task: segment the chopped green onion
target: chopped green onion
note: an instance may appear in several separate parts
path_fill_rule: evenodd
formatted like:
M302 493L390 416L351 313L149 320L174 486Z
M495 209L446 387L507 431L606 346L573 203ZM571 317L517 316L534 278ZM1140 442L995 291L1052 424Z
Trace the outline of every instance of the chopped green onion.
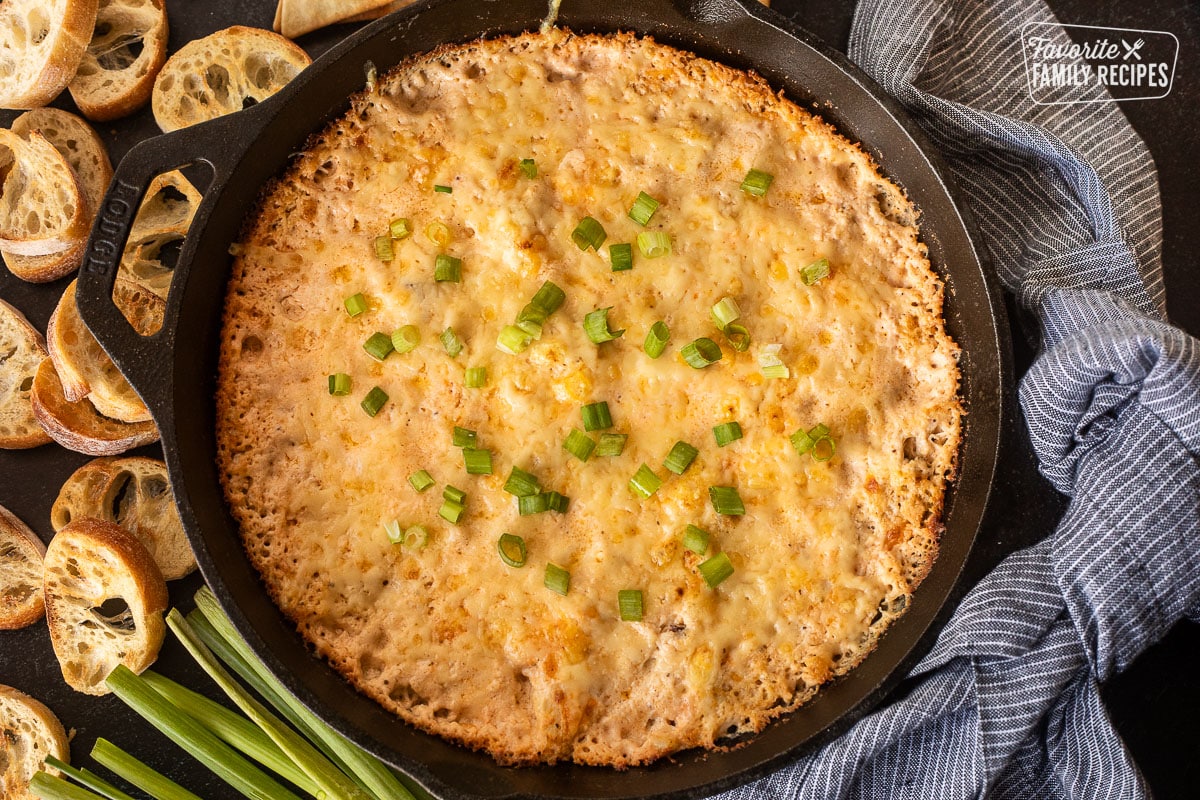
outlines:
M634 589L618 590L618 604L620 619L624 621L642 621L644 612L643 603L643 591Z
M391 336L392 346L397 353L402 354L409 352L416 348L420 343L421 339L419 329L414 325L405 325L393 332Z
M636 241L639 251L647 258L658 258L671 253L671 242L670 237L667 233L660 231L644 231L637 234Z
M667 325L661 321L656 321L651 327L646 336L643 347L645 352L652 358L657 359L665 350L670 337L670 331Z
M584 319L584 329L589 339L594 343L598 344L620 338L626 332L622 329L615 331L610 331L607 316L612 307L606 307L587 313Z
M407 218L394 218L389 225L389 233L392 239L399 240L407 238L412 232L411 221Z
M462 278L462 260L444 253L440 253L435 258L434 276L436 282L461 282Z
M458 426L454 426L452 434L452 443L454 447L474 447L477 441L477 435L476 431Z
M428 545L429 537L429 532L423 525L410 526L404 533L403 538L403 547L413 550L421 551Z
M572 241L583 251L593 248L598 251L607 237L602 224L591 216L587 216L582 219L571 234Z
M119 789L91 772L71 766L51 755L47 755L44 760L44 765L57 770L86 788L110 800L134 800L134 798Z
M335 396L345 396L349 394L351 390L351 379L349 375L344 373L336 373L328 376L328 384L329 394Z
M537 178L538 170L535 160L531 158L523 158L518 163L518 167L522 174L529 179Z
M466 388L480 388L486 385L487 381L487 370L485 366L469 367L465 370L464 379L464 384Z
M643 463L629 482L629 488L636 494L643 499L647 499L655 493L662 484L662 480L644 463Z
M501 559L507 565L514 568L520 568L526 563L527 557L526 543L522 537L506 533L500 536L497 545L497 549Z
M790 370L783 363L779 356L782 346L776 342L765 346L757 357L763 375L767 378L790 378Z
M346 298L344 302L345 310L350 317L355 317L366 311L368 306L366 299L362 293L358 293Z
M699 555L704 555L708 548L710 536L708 532L692 524L687 524L683 540L683 546L687 549Z
M735 351L740 352L745 351L750 347L751 339L748 329L743 325L739 323L730 323L725 327L723 332L726 338Z
M503 487L504 491L519 497L535 495L541 491L540 482L535 476L514 466L506 482Z
M488 475L492 474L493 468L491 451L484 449L477 449L467 447L462 450L466 472L469 474L477 474Z
M827 461L834 455L836 448L834 441L829 435L830 429L822 423L814 427L806 432L802 429L797 430L790 438L791 443L799 455L811 454L816 461Z
M376 360L383 361L393 352L394 348L391 337L386 334L379 332L375 332L365 341L363 346L364 350Z
M570 499L556 491L545 492L547 509L559 513L564 513L567 511Z
M742 315L736 302L732 297L726 296L711 308L710 313L719 330L724 330L728 324L738 319Z
M699 453L698 449L684 441L677 441L672 447L664 462L664 467L677 475L682 475L693 462Z
M451 233L449 227L444 223L439 221L435 221L430 223L426 226L425 233L427 237L431 242L440 247L445 247L450 243L451 237Z
M620 243L611 245L609 251L610 255L611 271L627 271L633 269L633 252L631 243Z
M627 434L611 433L602 433L599 438L596 450L596 456L618 456L623 452L628 436Z
M570 583L570 573L563 568L552 563L547 563L544 575L544 586L549 589L563 596L568 594Z
M809 264L801 270L801 278L804 284L809 286L814 285L830 275L830 266L827 258L821 258Z
M446 353L452 358L457 357L461 352L463 348L463 343L456 333L451 327L447 327L440 335L440 340Z
M786 366L781 364L764 367L760 370L765 378L770 379L790 378L790 369Z
M713 431L716 442L719 447L723 447L737 440L743 438L743 432L740 425L737 421L731 421L714 426Z
M592 453L596 446L595 441L584 433L574 428L563 443L563 448L575 456L582 461L586 462Z
M830 433L830 429L822 423L820 423L810 430L809 434L814 440L827 435Z
M439 510L439 516L452 524L457 524L465 510L465 505L447 500L445 500Z
M369 417L375 417L387 402L389 397L382 389L377 386L371 389L361 402L361 406Z
M688 365L696 369L702 369L722 359L722 352L719 346L713 341L705 337L701 337L682 347L681 354Z
M812 458L819 462L824 462L830 460L836 452L836 446L834 440L827 435L815 439L811 450Z
M408 481L415 491L421 493L432 487L436 482L427 470L422 469L409 476Z
M400 544L403 539L403 533L398 520L394 519L384 524L384 528L390 542L394 544Z
M590 432L598 430L605 430L613 426L611 414L606 401L601 401L586 405L581 408L581 413L585 431Z
M135 757L103 738L98 738L94 744L91 756L96 762L105 767L116 775L152 797L163 800L199 800L198 796L194 794L145 764ZM321 792L310 777L307 782Z
M465 491L451 485L447 485L443 491L443 499L454 503L465 504L467 496Z
M516 355L525 350L530 344L533 337L526 331L514 325L508 325L503 328L498 336L496 345L499 350L511 355Z
M393 242L391 236L379 236L374 239L374 251L377 258L382 262L391 262L394 258Z
M644 192L640 192L634 203L628 212L628 217L644 227L656 212L659 207L660 203L652 197Z
M437 193L444 193L449 194L453 192L453 188L451 186L438 184L434 186L434 191Z
M543 311L547 317L556 311L565 302L565 292L558 286L550 281L545 281L529 302Z
M756 196L764 196L767 192L773 182L774 176L769 173L755 169L751 169L746 175L742 183L740 188L747 193Z
M800 455L804 455L810 452L813 446L814 442L807 432L802 429L798 429L790 438L791 443L796 451Z
M714 589L721 583L733 574L734 568L727 554L721 552L698 565L698 569L709 588Z
M525 333L532 340L540 340L544 326L544 320L538 319L540 312L535 310L533 314L526 314L525 309L531 309L531 305L527 305L519 315L515 326Z
M720 515L739 516L745 514L745 506L736 488L731 486L711 486L709 490L710 500L715 511Z
M537 494L518 496L518 511L520 516L526 516L546 512L549 508L549 500L548 493L539 493Z

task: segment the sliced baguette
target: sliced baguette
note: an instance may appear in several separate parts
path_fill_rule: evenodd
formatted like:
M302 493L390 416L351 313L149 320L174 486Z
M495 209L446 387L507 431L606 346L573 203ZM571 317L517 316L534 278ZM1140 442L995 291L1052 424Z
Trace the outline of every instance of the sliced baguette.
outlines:
M115 523L136 536L147 548L168 581L184 577L196 569L196 562L176 509L165 464L160 460L142 457L96 459L77 470L63 486L51 510L51 524L58 531L75 519L89 517Z
M26 139L9 129L0 129L0 246L4 253L32 256L56 254L75 246L87 233L90 222L87 205L77 178L63 155L39 133L31 132Z
M275 93L312 62L307 54L289 40L270 31L240 26L235 26L188 43L170 57L156 79L152 96L152 108L155 119L165 133L238 111Z
M42 766L46 756L53 756L64 762L70 762L69 743L66 732L57 717L41 702L12 687L0 684L0 798L7 800L34 800L35 796L29 790L29 783L35 773L44 769L52 774L58 774L57 770Z
M156 176L149 186L146 194L135 216L131 231L131 239L139 237L150 231L172 229L187 231L203 197L192 183L177 169Z
M94 218L112 177L113 171L104 143L90 126L76 115L54 108L42 108L27 112L13 122L11 130L26 139L35 131L39 133L62 154L75 174L81 188L89 227ZM39 256L25 256L4 252L5 263L15 275L30 282L44 282L57 279L77 269L82 260L87 240L86 235L80 237L74 246L55 254Z
M0 449L26 449L48 443L50 439L37 423L32 406L32 388L37 367L47 356L44 338L16 308L0 299Z
M0 505L0 630L12 630L25 627L42 618L45 610L42 587L43 560L46 549L40 538L17 517Z
M173 266L167 266L166 252L181 245L188 231L184 228L166 228L142 231L136 238L131 235L118 269L119 280L114 286L114 301L125 311L121 303L130 302L125 298L117 298L117 292L122 283L133 284L151 292L163 300L167 299L173 274ZM148 331L154 333L157 329Z
M113 456L159 440L159 434L154 422L124 423L101 415L87 399L71 402L64 397L61 383L51 360L47 358L38 369L34 379L32 395L33 411L38 423L53 440L69 450L93 456Z
M69 86L70 93L83 114L94 121L108 121L128 115L144 105L150 98L154 81L166 60L168 25L163 0L100 0L95 29L91 41Z
M75 74L92 35L98 8L97 0L6 0L0 6L0 108L28 109L46 105L64 89Z
M109 693L104 680L119 663L140 674L155 661L165 633L163 615L168 603L168 592L162 574L144 545L137 538L113 523L84 518L69 523L53 537L46 552L44 585L47 619L53 647L66 682L79 692L96 695Z
M320 28L389 6L391 0L279 0L277 7L273 26L275 31L289 38L294 38Z
M82 321L76 302L76 281L71 281L50 318L47 331L47 348L63 387L63 396L73 403L87 396L100 414L122 422L144 422L151 419L148 409L125 379ZM138 294L140 305L132 324L140 333L151 329L156 322L161 325L164 301L148 292Z

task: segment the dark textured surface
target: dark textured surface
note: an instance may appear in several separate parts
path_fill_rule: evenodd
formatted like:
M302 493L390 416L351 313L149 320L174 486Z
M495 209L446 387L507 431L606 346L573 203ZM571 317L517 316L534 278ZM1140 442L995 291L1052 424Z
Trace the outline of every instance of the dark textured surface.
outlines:
M1164 208L1164 266L1171 319L1194 334L1200 334L1200 277L1193 259L1200 250L1200 232L1195 224L1195 187L1200 179L1195 153L1200 152L1200 136L1193 121L1200 88L1195 69L1200 62L1200 8L1187 0L1151 0L1137 4L1056 0L1051 3L1064 22L1168 30L1181 40L1175 87L1166 99L1123 103L1124 111L1147 142L1159 166ZM1184 623L1104 689L1112 714L1158 797L1191 797L1200 778L1200 688L1192 667L1200 653L1200 627ZM83 764L95 738L103 734L207 797L229 797L231 792L197 763L186 759L111 698L92 698L74 694L61 681L43 624L18 632L0 633L0 682L15 685L46 701L77 734L73 747L75 759ZM977 578L1008 552L1041 536L1052 526L1064 502L1037 476L1018 418L1008 424L997 484L1000 500L985 527L968 571ZM0 451L0 502L26 520L44 539L50 538L49 507L63 480L87 459L52 445L25 452ZM269 27L273 10L272 1L220 0L204 4L167 1L172 23L171 51L195 37L234 23ZM853 7L805 0L775 0L775 8L841 50L845 45ZM42 329L66 280L49 286L26 285L0 270L0 295L21 309ZM148 111L101 127L115 164L135 141L158 132ZM157 669L205 692L210 685L177 646L168 645ZM307 36L300 43L316 55L354 28L342 26ZM172 601L184 604L199 583L195 576L172 586ZM1016 343L1018 371L1032 356L1024 341ZM7 124L14 115L0 111L0 123Z

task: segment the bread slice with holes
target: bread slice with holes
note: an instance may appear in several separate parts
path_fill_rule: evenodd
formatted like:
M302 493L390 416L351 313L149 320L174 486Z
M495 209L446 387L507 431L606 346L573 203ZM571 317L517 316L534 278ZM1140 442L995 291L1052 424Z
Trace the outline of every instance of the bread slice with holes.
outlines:
M24 316L19 310L0 299L0 449L26 449L48 443L51 439L38 424L32 408L32 387L37 367L48 356L42 335Z
M353 19L359 15L373 12L382 7L386 8L390 4L390 0L278 0L273 27L275 31L289 38L294 38L329 25Z
M42 618L44 611L42 584L43 560L46 549L38 536L14 514L0 505L0 630L12 630L25 627Z
M36 771L45 770L52 774L58 774L57 770L42 766L46 756L52 756L64 762L70 762L69 740L62 724L49 708L34 698L10 686L0 684L0 798L7 800L34 800L35 796L29 792L29 784Z
M136 536L147 548L168 581L184 577L196 569L196 562L176 509L166 466L161 460L143 457L98 458L77 470L62 487L51 509L51 523L57 531L75 519L89 517L115 523Z
M100 0L94 33L74 78L69 85L70 93L83 114L94 121L108 121L129 115L144 105L150 98L154 82L166 59L168 32L167 16L163 0Z
M149 231L162 230L179 230L187 232L203 197L193 184L177 169L156 176L149 186L131 227L131 238L139 237Z
M161 129L168 132L241 110L274 94L311 63L309 56L291 41L271 31L240 26L234 26L189 43L170 57L156 79L152 97L153 114Z
M0 108L15 109L29 109L46 105L64 89L75 74L92 35L98 8L97 0L6 0L0 6Z
M56 254L75 246L87 234L90 221L81 186L67 161L55 147L38 133L33 132L24 138L12 130L0 129L0 246L4 253L32 256Z
M113 169L103 141L85 120L71 113L55 108L42 108L26 112L13 121L11 130L27 140L32 132L39 133L62 154L75 174L81 188L89 226L94 219L113 175ZM86 234L78 239L74 245L58 253L39 256L24 256L0 251L9 269L17 276L32 282L44 282L57 279L77 269L82 260L87 240Z
M47 358L38 369L34 378L32 394L33 412L38 423L53 441L70 450L92 456L114 456L159 440L159 434L154 422L124 423L101 415L87 399L74 402L68 401L63 393L62 386L51 360Z
M47 348L63 387L63 393L67 400L74 402L87 397L102 415L123 422L144 422L151 419L148 409L105 352L80 317L76 301L76 281L71 281L50 319L47 330ZM131 325L142 335L161 326L165 306L162 299L145 290L136 293L136 303L128 304L133 310Z
M46 553L44 587L47 618L52 644L66 682L77 691L92 695L108 694L104 680L119 663L140 674L155 661L166 631L163 616L169 600L164 578L148 550L136 537L113 523L81 517L62 528L51 541Z

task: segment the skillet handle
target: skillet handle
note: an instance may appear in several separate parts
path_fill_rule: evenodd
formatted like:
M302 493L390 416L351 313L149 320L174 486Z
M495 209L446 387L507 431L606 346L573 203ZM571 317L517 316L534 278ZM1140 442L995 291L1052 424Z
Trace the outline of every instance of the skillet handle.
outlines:
M150 182L161 173L194 164L205 164L212 172L211 188L223 186L240 154L238 144L246 139L246 111L139 142L121 161L96 216L78 277L77 300L82 319L162 427L160 415L167 412L173 389L172 365L179 300L193 265L195 242L190 233L186 238L172 277L163 326L156 334L145 336L138 334L112 300L113 286L134 219ZM216 191L207 191L193 219L191 230L200 230L209 215Z

